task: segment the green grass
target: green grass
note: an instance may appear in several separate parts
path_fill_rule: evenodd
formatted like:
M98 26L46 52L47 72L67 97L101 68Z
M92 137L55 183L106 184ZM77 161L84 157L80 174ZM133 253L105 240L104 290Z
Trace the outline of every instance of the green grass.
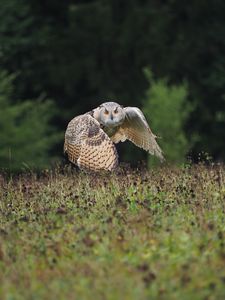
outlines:
M14 300L21 299L76 299L80 300L91 299L124 299L183 299L225 299L225 170L223 166L209 167L199 165L183 168L166 167L149 171L144 170L134 171L122 169L116 174L90 175L70 170L58 171L45 171L39 178L36 174L24 175L8 180L2 176L0 182L0 299Z

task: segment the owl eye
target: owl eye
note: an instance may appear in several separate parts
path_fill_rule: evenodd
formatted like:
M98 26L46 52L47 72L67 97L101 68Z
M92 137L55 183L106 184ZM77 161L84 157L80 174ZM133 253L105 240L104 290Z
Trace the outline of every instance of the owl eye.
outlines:
M109 111L105 109L104 114L108 115L109 113Z
M117 107L114 111L115 115L116 114L118 113L118 109Z

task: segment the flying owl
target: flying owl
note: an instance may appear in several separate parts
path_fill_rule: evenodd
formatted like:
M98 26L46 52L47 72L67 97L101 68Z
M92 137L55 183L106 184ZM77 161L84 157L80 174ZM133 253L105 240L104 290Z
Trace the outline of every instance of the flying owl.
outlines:
M110 171L116 168L118 164L118 155L114 143L123 142L128 139L137 146L142 148L151 154L156 155L162 162L164 159L162 151L156 141L156 137L152 132L141 110L136 107L123 107L117 103L113 102L106 102L91 111L73 118L69 123L65 133L64 152L68 155L68 159L75 164L81 169L93 171L108 170Z

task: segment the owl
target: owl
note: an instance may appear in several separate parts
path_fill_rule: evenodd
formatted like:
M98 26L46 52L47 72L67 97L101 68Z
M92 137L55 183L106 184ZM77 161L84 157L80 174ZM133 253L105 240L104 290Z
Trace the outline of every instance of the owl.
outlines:
M91 111L73 118L68 125L65 133L64 152L68 155L68 159L75 164L81 169L93 171L109 170L110 171L114 170L118 165L118 155L114 144L128 140L132 142L137 146L142 148L151 154L156 155L162 162L164 159L162 151L156 141L156 137L152 132L141 110L136 107L123 107L115 102L106 102Z

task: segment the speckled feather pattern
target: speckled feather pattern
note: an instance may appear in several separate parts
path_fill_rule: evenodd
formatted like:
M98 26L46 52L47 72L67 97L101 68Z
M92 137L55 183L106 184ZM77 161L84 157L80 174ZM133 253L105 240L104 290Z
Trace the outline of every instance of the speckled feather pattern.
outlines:
M137 146L142 148L146 151L153 155L155 155L162 161L164 160L163 153L156 140L156 136L152 132L143 114L139 108L135 107L128 107L124 108L117 103L113 102L105 102L91 112L76 117L69 122L65 135L64 151L68 154L68 157L71 162L79 166L81 169L94 171L107 170L111 171L117 167L118 163L118 155L114 143L122 142L128 139Z
M94 171L107 170L111 171L111 170L115 169L118 164L118 157L117 152L113 143L110 139L100 127L100 125L98 121L94 119L91 115L87 114L73 118L68 125L65 136L64 150L68 155L69 160L73 163L79 166L81 169Z

